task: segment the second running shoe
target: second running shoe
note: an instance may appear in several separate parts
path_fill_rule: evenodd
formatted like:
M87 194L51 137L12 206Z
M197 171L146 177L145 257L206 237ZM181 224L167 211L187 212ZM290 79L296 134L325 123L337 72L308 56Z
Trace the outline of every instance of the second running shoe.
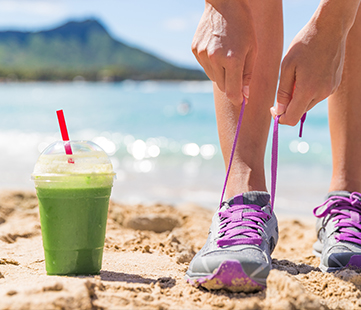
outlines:
M325 203L315 208L314 214L317 218L316 228L318 240L313 246L315 255L321 257L320 268L323 272L333 272L341 269L345 267L361 268L361 194L356 192L351 193L346 191L330 192Z

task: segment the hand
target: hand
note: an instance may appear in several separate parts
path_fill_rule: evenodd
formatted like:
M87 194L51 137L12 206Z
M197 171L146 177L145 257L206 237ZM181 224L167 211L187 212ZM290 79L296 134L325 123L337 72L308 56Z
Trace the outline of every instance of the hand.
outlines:
M210 79L215 82L220 90L225 93L232 103L237 105L242 103L244 95L247 99L249 95L249 86L257 50L255 32L251 12L248 4L248 0L207 0L205 10L195 34L192 45L192 51Z
M347 34L352 25L357 8L352 10L349 8L343 12L340 7L337 12L337 2L333 2L333 7L325 5L319 7L310 21L300 32L292 42L281 65L281 73L276 106L271 109L272 116L281 115L279 122L281 123L293 126L297 124L303 114L333 93L338 87L341 81L345 54ZM341 6L345 2L339 2Z

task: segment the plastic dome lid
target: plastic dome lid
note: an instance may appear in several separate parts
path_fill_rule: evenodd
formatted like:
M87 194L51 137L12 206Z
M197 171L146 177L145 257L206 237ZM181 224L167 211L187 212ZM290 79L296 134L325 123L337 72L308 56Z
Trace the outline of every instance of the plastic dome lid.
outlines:
M83 175L91 175L95 174L108 175L115 175L112 164L108 156L103 149L96 144L90 141L68 141L70 142L57 141L48 146L41 154L36 162L32 176L33 179L38 177L45 176ZM69 155L65 154L65 143L70 143L73 154Z

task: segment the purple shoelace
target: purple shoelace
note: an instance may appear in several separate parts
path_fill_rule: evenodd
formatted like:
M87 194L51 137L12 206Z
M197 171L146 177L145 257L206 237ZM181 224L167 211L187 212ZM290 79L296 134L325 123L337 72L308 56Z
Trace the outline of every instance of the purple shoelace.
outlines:
M222 227L220 231L221 236L217 241L218 246L236 245L243 244L249 244L260 245L263 240L258 230L264 231L262 227L258 223L268 220L270 217L260 206L252 204L233 204L224 211L218 213L222 223L221 222ZM271 169L271 213L273 212L276 189L277 168L278 160L278 132L279 116L277 116L274 121L272 146ZM237 143L243 117L245 106L245 101L243 100L231 153L222 193L219 209L221 209L228 179ZM306 113L301 117L300 138L302 135L303 125L306 117ZM243 236L240 238L232 238L236 236Z
M224 211L218 213L221 219L223 219L222 224L223 228L218 232L224 236L217 240L217 244L221 246L243 244L255 244L260 245L262 242L262 238L258 232L259 229L264 232L263 228L257 223L262 219L269 220L269 215L262 211L262 207L257 205L246 205L234 204ZM242 235L244 238L232 238L238 235ZM245 228L237 228L240 226ZM252 211L248 210L252 209Z
M316 217L320 218L329 216L328 220L339 221L335 225L338 229L337 228L338 234L334 236L337 241L346 241L354 243L361 245L361 194L357 192L353 192L349 197L337 196L333 196L328 199L321 205L315 208L313 212ZM321 213L317 215L317 211L324 206L326 206L325 210Z

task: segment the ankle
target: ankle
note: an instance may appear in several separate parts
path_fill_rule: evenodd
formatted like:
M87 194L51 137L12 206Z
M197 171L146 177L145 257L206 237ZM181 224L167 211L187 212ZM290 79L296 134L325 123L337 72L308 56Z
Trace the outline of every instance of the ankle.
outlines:
M230 176L229 183L228 181L226 192L226 198L228 199L236 195L247 192L256 191L267 192L267 188L266 186L265 179L259 178L248 177L243 175L239 175L237 176Z
M335 179L333 178L331 182L331 184L329 188L329 192L338 191L358 192L360 192L361 194L361 181L348 179L347 180L343 179Z

